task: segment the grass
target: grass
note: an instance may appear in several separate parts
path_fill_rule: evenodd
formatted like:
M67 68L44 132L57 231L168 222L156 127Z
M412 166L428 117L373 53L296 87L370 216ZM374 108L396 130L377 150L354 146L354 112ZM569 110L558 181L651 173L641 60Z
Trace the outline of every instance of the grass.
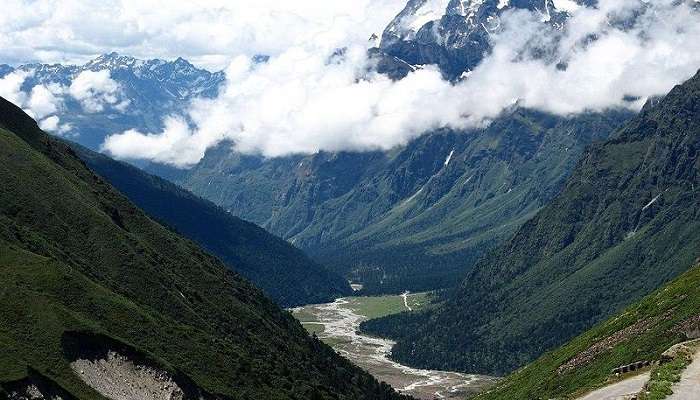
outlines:
M323 324L315 322L302 322L302 326L312 335L319 335L325 331L325 327Z
M685 331L693 331L700 322L700 264L674 281L608 320L596 326L558 349L551 351L529 365L520 369L505 379L495 389L476 397L480 400L570 399L615 382L611 372L616 367L639 361L659 361L662 354L673 345L685 341ZM676 361L658 371L658 381L669 381L683 362ZM611 338L640 323L647 323L643 329L627 335L622 335L622 340L609 342ZM589 359L583 359L572 368L563 370L559 368L586 354L593 354ZM657 388L649 387L653 392L662 393L667 384L659 383ZM590 353L599 343L609 343L598 347L600 351Z
M639 400L662 400L673 394L672 386L680 381L682 373L690 364L693 360L692 357L696 346L682 346L677 352L671 361L659 365L651 371L651 377L649 381L645 386L645 390L640 395Z
M294 312L294 317L303 324L303 323L308 322L318 322L318 320L316 316L305 308L295 308L293 314Z
M357 314L365 317L369 319L391 315L408 311L406 307L402 296L392 295L369 297L347 297L348 302L345 306ZM310 309L309 307L294 308L293 315L311 335L321 336L325 329L315 314ZM431 292L408 294L407 303L414 311L429 306L432 296ZM334 347L338 345L348 343L344 338L325 338L320 339L329 346Z
M373 319L408 311L406 307L402 296L390 295L385 296L369 297L359 297L349 298L350 302L348 307L354 312L364 316L368 319ZM424 293L409 294L407 300L408 306L415 311L428 305L431 295L429 291Z

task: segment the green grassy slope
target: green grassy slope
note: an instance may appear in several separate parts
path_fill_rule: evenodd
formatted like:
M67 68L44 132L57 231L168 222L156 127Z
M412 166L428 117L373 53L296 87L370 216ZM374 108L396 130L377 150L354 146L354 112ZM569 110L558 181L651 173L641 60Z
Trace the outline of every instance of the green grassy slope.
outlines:
M508 377L495 389L478 397L479 400L505 400L571 398L576 395L604 385L613 379L611 369L639 361L658 361L662 353L674 344L686 340L686 332L700 332L700 265L688 272L607 321L601 323L557 350L550 352Z
M66 144L47 137L27 115L4 99L0 101L0 292L0 387L36 373L52 380L79 399L100 398L71 371L61 343L72 332L100 334L131 347L157 361L162 368L186 376L207 392L237 399L382 399L399 398L392 390L334 353L330 348L309 337L299 323L250 284L193 244L156 223L86 167Z
M684 272L700 253L700 80L700 75L676 88L658 105L647 109L620 130L612 140L592 147L584 157L560 194L535 217L523 225L511 240L483 260L466 278L440 312L414 317L415 329L405 329L406 321L374 321L368 329L398 337L400 341L392 353L400 360L422 366L459 369L487 373L506 373L531 361L542 353L563 343Z
M175 185L157 177L149 175L134 167L89 150L73 143L73 148L92 170L96 172L152 217L197 243L262 289L279 304L285 307L328 302L352 292L347 281L310 259L302 252L283 240L250 223L233 216L210 202L199 198Z

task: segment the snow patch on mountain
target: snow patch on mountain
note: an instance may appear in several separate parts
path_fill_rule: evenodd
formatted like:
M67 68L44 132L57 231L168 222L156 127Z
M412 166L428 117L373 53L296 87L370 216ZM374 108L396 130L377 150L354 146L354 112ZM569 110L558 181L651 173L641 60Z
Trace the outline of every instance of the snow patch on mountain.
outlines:
M574 12L578 10L581 6L579 4L572 0L553 0L554 7L558 10L560 11L567 12Z
M485 2L485 0L460 0L460 15L464 16L468 22L473 25L476 21L477 14L480 8ZM502 0L499 2L503 2Z
M450 0L415 0L409 2L403 12L398 16L397 20L389 26L388 30L395 34L399 34L416 33L426 24L430 22L440 20L446 13Z
M454 154L454 150L452 150L447 157L444 163L444 166L448 166Z

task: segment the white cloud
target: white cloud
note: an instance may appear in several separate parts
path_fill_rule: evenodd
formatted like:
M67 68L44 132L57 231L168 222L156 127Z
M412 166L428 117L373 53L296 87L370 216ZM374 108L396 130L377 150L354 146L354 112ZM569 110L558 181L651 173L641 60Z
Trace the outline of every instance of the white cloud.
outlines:
M41 128L47 131L58 134L67 134L73 127L69 124L61 124L59 116L63 110L63 105L68 96L78 101L85 112L91 113L102 112L108 107L119 112L125 112L131 102L124 97L120 85L110 77L110 71L105 70L96 72L90 71L82 72L66 87L56 83L35 85L25 89L26 82L34 74L24 71L13 71L0 80L0 96L17 105L38 122Z
M112 79L109 70L93 71L88 70L80 73L72 82L68 90L71 96L79 101L84 111L91 113L96 113L104 111L105 106L113 106L120 111L124 111L129 103L123 99L122 92L120 85Z
M60 120L59 117L55 116L50 116L50 117L43 119L39 125L42 130L49 131L55 131L58 129Z
M227 70L228 83L217 99L194 101L186 118L170 116L162 133L127 132L109 137L103 146L105 150L120 158L143 158L179 166L187 166L198 162L208 148L224 141L232 141L238 151L272 156L319 151L384 149L403 144L430 129L447 126L461 129L481 126L515 104L563 115L613 107L639 107L646 97L663 94L695 73L700 66L700 26L697 13L686 6L673 6L674 0L659 0L651 4L640 0L600 0L597 9L583 7L570 10L572 17L563 33L543 26L540 15L524 11L512 12L503 19L504 31L494 37L494 51L464 82L457 84L446 83L435 68L419 69L396 83L380 75L366 73L365 45L358 42L350 45L342 62L328 63L331 48L311 42L288 48L263 65L251 65L246 56L235 59ZM632 11L642 12L632 27L618 27L610 21L619 16L630 16ZM552 55L544 60L530 57L534 46ZM624 99L637 96L641 100L631 104Z
M41 128L47 131L59 134L64 134L69 132L72 127L68 124L60 124L60 118L54 114L58 113L62 105L65 88L57 84L43 85L36 85L27 93L22 90L22 86L32 74L22 71L15 71L0 79L0 96L20 107L31 117L35 119Z
M58 110L62 101L56 95L62 95L65 89L57 84L47 86L43 85L38 85L33 88L30 93L29 99L26 105L35 115L36 118L40 119L50 115L55 114Z
M562 11L573 12L577 11L581 6L573 0L553 0L553 1L555 8Z
M27 73L19 71L15 71L0 79L0 96L20 107L26 102L27 96L21 89L21 87L27 77Z
M72 131L72 124L64 124L60 123L60 118L56 115L52 115L39 121L38 126L43 130L60 136L69 135Z
M329 48L360 40L367 40L372 33L380 33L389 20L403 8L406 0L303 0L289 1L267 0L3 0L3 12L0 16L0 60L16 63L29 61L81 63L99 54L114 51L143 58L163 57L168 58L184 57L198 65L214 69L224 68L235 55L280 54L290 47L312 42Z

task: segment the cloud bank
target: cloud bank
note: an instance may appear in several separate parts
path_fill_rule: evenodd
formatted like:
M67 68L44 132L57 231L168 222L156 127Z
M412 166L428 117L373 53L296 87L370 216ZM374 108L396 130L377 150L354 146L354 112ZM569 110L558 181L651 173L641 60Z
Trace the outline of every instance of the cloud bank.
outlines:
M122 96L122 91L120 85L112 79L108 70L94 71L87 70L80 73L72 82L68 90L72 97L79 101L84 111L88 113L96 113L104 111L105 106L112 106L119 111L124 111L129 105L129 100L121 100Z
M83 71L72 80L69 86L64 86L56 83L35 85L28 92L23 90L23 84L34 75L32 71L17 70L12 72L0 79L0 96L19 106L29 115L36 120L41 128L52 133L63 135L69 133L72 128L70 124L61 123L60 115L65 101L78 101L85 113L95 113L102 112L109 108L123 113L130 103L123 95L121 86L112 79L108 70L96 71Z
M84 63L98 55L114 51L145 59L157 57L173 59L183 56L196 65L213 70L224 69L231 61L232 55L281 54L288 48L310 43L327 47L336 47L368 38L374 32L379 33L391 18L398 13L405 4L405 0L302 0L290 1L266 0L3 0L3 11L0 15L0 61L18 64L33 61L48 63Z
M27 93L22 90L22 86L25 81L31 74L23 71L15 71L0 79L0 96L20 107L29 115L37 121L42 129L59 134L67 133L71 126L59 124L60 118L56 115L60 108L63 100L61 97L66 89L58 85L38 85L33 87L31 91Z
M562 31L542 25L540 14L518 11L506 13L502 22L503 30L493 36L493 52L462 82L453 84L442 79L438 70L430 67L418 69L397 83L368 70L372 62L366 58L366 40L348 40L344 55L331 57L334 41L324 40L297 43L277 52L266 64L252 64L247 56L236 57L227 69L227 84L217 99L194 101L187 115L166 117L164 131L154 133L131 131L109 136L103 149L117 157L146 159L181 167L193 165L201 159L207 149L228 140L237 151L262 154L271 157L294 153L311 153L319 151L386 149L402 144L432 129L443 127L468 129L482 126L508 108L517 105L563 115L620 107L639 108L647 97L665 94L675 85L691 77L700 67L700 21L690 2L679 4L678 0L600 0L596 8L570 7L571 17Z

